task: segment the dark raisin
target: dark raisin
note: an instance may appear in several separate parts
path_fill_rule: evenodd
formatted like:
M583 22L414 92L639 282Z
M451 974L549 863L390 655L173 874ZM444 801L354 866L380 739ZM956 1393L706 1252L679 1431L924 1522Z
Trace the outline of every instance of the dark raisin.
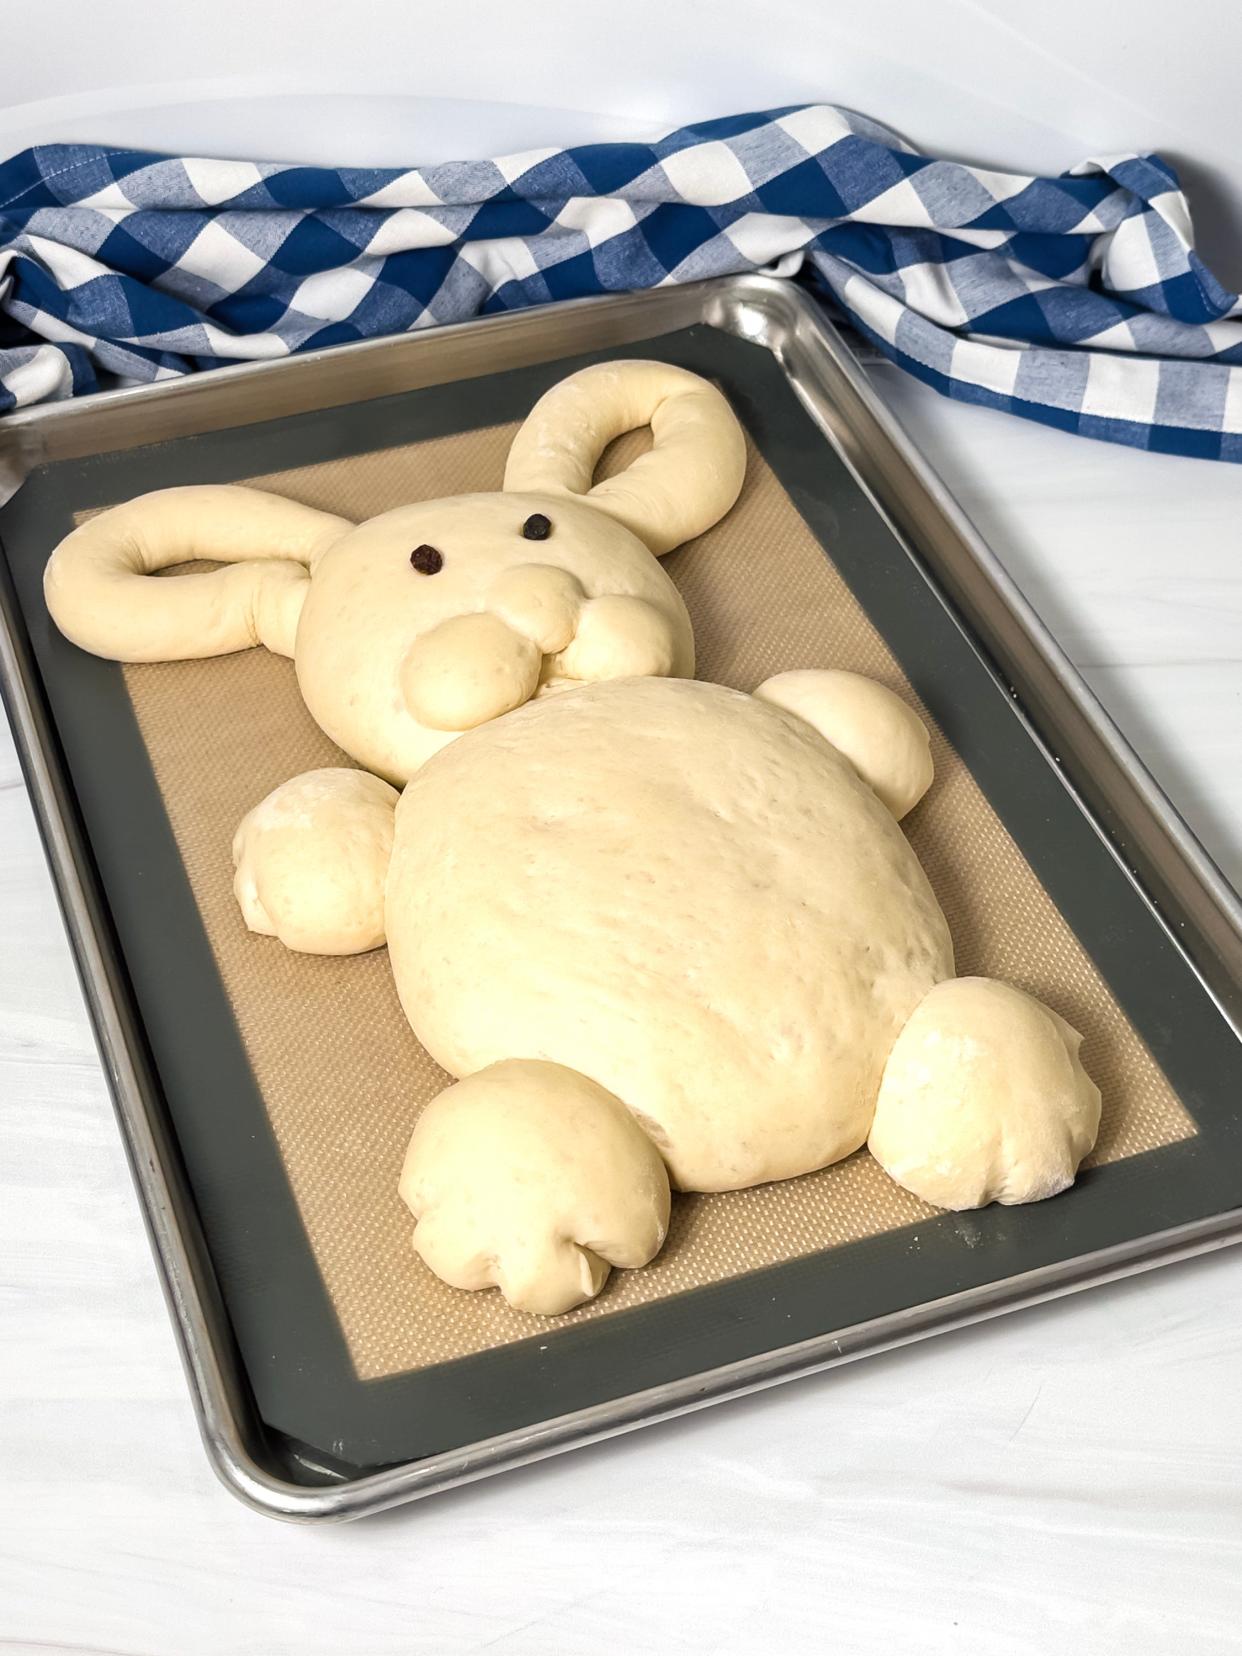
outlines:
M523 537L529 540L539 541L546 540L552 532L552 525L550 519L542 513L534 513L527 518L522 527Z
M417 572L424 575L434 575L444 567L444 556L435 548L428 544L421 544L410 554L410 563Z

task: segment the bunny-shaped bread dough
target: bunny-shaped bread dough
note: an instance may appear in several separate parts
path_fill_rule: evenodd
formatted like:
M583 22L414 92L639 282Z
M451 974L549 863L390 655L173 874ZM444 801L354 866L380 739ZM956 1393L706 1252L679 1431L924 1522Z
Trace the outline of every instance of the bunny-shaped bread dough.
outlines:
M538 404L511 449L504 491L402 506L360 525L246 488L209 485L156 492L102 514L71 534L49 562L44 586L50 611L67 637L92 652L128 662L205 657L259 644L294 658L300 688L312 715L330 737L369 771L401 784L452 737L560 684L620 676L693 674L693 636L685 606L651 550L668 551L667 521L651 504L677 498L675 541L685 540L722 517L737 496L746 460L742 434L724 398L698 377L666 364L606 364L575 375ZM592 488L589 466L612 437L649 420L656 443L628 472ZM234 567L165 583L144 579L165 566L195 559L217 560ZM554 469L551 429L563 431L564 471Z
M61 629L83 648L126 661L212 655L260 644L290 656L314 719L363 769L316 771L280 786L245 817L234 840L235 890L247 924L299 950L346 954L388 943L399 995L415 1033L457 1081L423 1111L399 1183L417 1222L413 1243L435 1272L463 1289L498 1285L515 1306L549 1314L598 1293L611 1266L640 1266L663 1244L671 1185L713 1191L811 1172L867 1142L904 1184L950 1206L1045 1196L1069 1183L1099 1124L1099 1095L1077 1061L1078 1035L1026 995L971 979L955 996L948 926L898 822L932 780L926 730L889 690L845 672L781 673L749 695L696 681L688 613L656 558L728 512L744 479L745 441L725 398L697 376L662 363L622 361L575 373L542 397L513 441L502 492L408 505L359 525L242 487L171 488L105 512L68 536L48 563L46 601ZM593 469L610 439L647 424L654 444L629 470L596 486ZM166 582L146 579L161 567L202 557L229 567Z

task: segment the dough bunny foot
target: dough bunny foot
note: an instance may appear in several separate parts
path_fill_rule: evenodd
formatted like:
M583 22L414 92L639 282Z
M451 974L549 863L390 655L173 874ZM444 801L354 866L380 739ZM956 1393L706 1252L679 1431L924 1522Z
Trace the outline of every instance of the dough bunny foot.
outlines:
M1079 1062L1080 1035L1050 1008L1005 983L975 977L942 981L926 995L900 1033L885 1067L869 1141L870 1152L899 1184L935 1206L956 1210L1043 1200L1071 1186L1081 1161L1096 1143L1102 1096Z
M258 934L275 936L293 951L340 956L365 952L385 943L384 892L393 841L397 791L381 779L361 771L343 768L311 771L282 784L247 814L237 829L233 842L234 890L247 926Z
M598 1294L612 1267L644 1266L661 1249L667 1230L670 1202L668 1178L661 1158L634 1118L612 1094L570 1069L549 1062L514 1060L497 1063L446 1089L422 1112L407 1152L398 1191L416 1219L413 1246L433 1272L452 1286L473 1291L496 1285L513 1307L545 1316L562 1313Z

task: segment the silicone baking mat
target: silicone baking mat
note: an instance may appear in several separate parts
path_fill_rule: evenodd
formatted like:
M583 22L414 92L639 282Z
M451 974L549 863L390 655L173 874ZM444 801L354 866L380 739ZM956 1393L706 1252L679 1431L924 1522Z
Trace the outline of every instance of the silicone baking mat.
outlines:
M421 1368L916 1222L934 1212L888 1179L865 1151L816 1174L743 1192L675 1198L670 1237L655 1263L640 1271L614 1272L600 1298L563 1318L542 1319L510 1309L496 1291L468 1294L440 1284L410 1248L412 1221L396 1195L397 1174L417 1112L450 1080L418 1045L398 1006L385 951L350 959L312 958L245 931L232 896L230 846L237 822L269 789L302 770L352 762L316 728L299 699L292 662L257 650L214 660L126 667L124 676L182 858L315 1254L357 1371L364 1379ZM1084 1033L1083 1062L1103 1090L1104 1114L1094 1163L1108 1162L1180 1140L1194 1129L1158 1067L955 751L933 725L936 782L905 825L951 924L960 973L1002 977L1041 997ZM898 691L930 719L883 641L752 442L743 497L724 522L666 560L694 621L700 677L745 690L786 668L836 666L871 675ZM256 486L359 520L412 500L500 487L513 423L246 480ZM615 470L650 440L638 436L615 446L601 470Z

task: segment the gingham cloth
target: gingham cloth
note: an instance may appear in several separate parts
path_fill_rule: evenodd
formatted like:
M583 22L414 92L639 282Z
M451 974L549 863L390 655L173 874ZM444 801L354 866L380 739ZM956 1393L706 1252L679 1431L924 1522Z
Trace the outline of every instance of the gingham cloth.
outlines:
M1189 212L1172 167L1154 155L1092 159L1053 179L999 173L923 156L882 125L819 104L710 120L639 142L595 144L408 170L327 168L171 157L85 145L28 149L0 167L0 408L434 325L538 303L766 268L808 282L889 358L947 395L1133 446L1242 462L1242 302L1222 288L1193 252Z

